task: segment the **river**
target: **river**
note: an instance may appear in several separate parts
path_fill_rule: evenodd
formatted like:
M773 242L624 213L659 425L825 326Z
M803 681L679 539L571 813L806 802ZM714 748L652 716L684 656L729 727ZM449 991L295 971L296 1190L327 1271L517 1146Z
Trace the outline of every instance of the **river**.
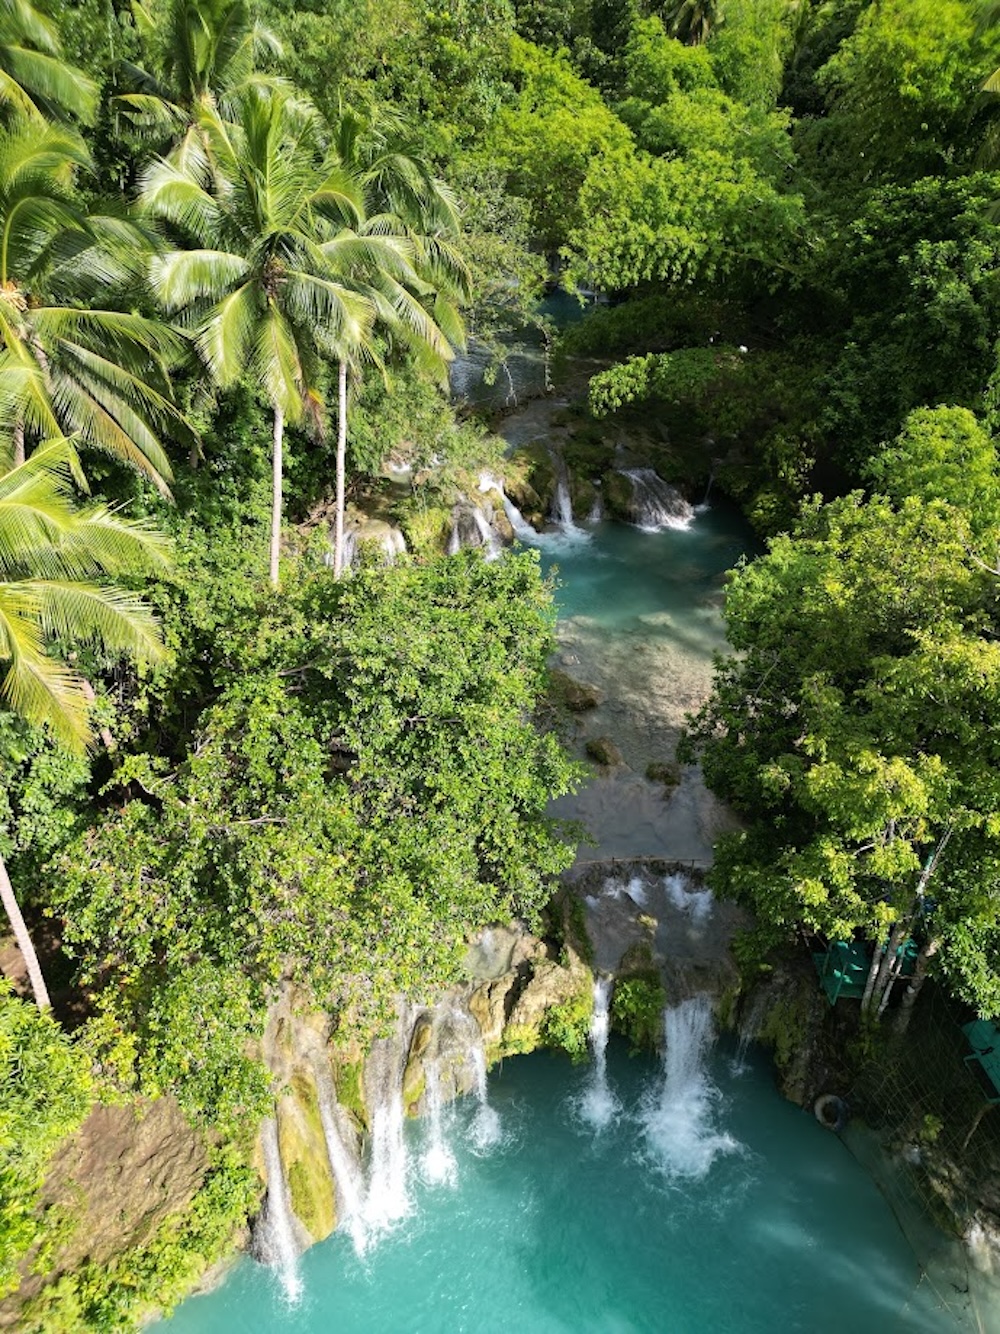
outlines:
M776 1094L767 1057L713 1044L707 997L669 1014L665 1062L631 1056L618 1038L589 1066L543 1052L510 1060L490 1075L488 1097L498 1134L482 1136L482 1105L471 1096L406 1130L399 1160L407 1208L362 1255L343 1231L299 1259L292 1303L275 1272L244 1258L217 1291L187 1301L164 1327L166 1334L518 1334L752 1334L756 1331L874 1334L985 1328L948 1276L926 1277L884 1197L841 1140ZM557 530L541 541L545 566L559 569L559 656L565 669L603 691L601 706L579 718L572 741L581 754L587 738L608 733L621 748L623 764L600 773L558 813L586 819L598 841L580 859L650 855L703 860L726 818L691 769L670 797L644 776L647 763L668 759L684 712L705 696L713 651L724 646L720 609L724 572L746 550L750 537L736 512L722 504L699 513L690 527L651 534L609 523L576 533ZM694 935L712 905L680 902Z

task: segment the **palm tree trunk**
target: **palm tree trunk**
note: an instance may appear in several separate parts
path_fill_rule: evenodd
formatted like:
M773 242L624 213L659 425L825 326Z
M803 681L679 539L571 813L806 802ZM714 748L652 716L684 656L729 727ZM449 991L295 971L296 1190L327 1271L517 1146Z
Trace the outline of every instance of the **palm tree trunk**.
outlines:
M35 1000L39 1010L43 1011L51 1007L51 1003L35 950L16 899L2 855L0 855L0 899L12 926L15 938L24 959Z
M283 465L282 456L284 416L282 408L276 404L274 408L273 435L273 486L269 573L270 581L273 587L277 588L278 584L279 556L282 510L282 477Z
M346 446L347 432L347 367L346 360L341 358L338 368L338 430L336 468L335 535L334 544L334 576L339 579L343 570L345 499Z

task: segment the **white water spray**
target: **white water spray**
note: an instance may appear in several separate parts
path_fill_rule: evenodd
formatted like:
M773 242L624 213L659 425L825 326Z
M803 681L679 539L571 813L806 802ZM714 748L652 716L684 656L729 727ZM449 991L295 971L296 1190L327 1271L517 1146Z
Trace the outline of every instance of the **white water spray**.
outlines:
M714 901L711 890L707 888L695 889L686 875L682 872L674 872L663 877L663 885L667 898L676 908L689 916L695 925L702 925L711 913Z
M287 1302L295 1305L301 1298L303 1286L298 1264L299 1249L281 1159L277 1123L272 1119L267 1119L262 1126L262 1141L267 1177L266 1213L263 1223L258 1229L257 1243L262 1260L276 1267Z
M428 1142L421 1159L421 1173L427 1184L453 1187L457 1180L457 1163L447 1141L439 1070L436 1060L428 1064L426 1071L426 1106Z
M641 530L652 532L667 528L686 530L690 527L695 516L694 509L674 487L664 481L654 470L647 468L621 470L622 474L630 480L633 491L633 503L634 521Z
M499 1113L489 1104L488 1095L487 1070L484 1051L480 1042L471 1047L470 1057L473 1065L475 1080L474 1090L478 1105L471 1127L471 1137L474 1148L480 1152L485 1152L497 1145L501 1138L501 1123Z
M620 1110L620 1104L607 1083L606 1054L609 1032L609 1009L613 980L609 977L599 977L594 980L593 995L594 1006L589 1031L589 1039L593 1060L588 1083L579 1103L580 1114L585 1122L597 1131L604 1129L615 1119Z
M405 1117L401 1092L397 1091L375 1108L372 1123L372 1142L369 1185L364 1210L364 1220L371 1233L385 1232L410 1214L412 1205L409 1193L409 1166L404 1134Z
M739 1142L715 1127L715 1115L720 1093L708 1074L707 1057L714 1037L710 999L700 994L666 1010L664 1020L666 1045L663 1084L658 1097L649 1101L644 1111L644 1129L657 1166L669 1179L705 1177L716 1157L739 1150Z

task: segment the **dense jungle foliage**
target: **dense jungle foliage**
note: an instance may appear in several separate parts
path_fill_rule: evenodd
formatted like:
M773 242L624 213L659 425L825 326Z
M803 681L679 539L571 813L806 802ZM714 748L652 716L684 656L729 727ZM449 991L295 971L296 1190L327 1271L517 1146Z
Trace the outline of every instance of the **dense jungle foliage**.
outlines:
M733 648L685 744L744 825L720 846L715 885L754 907L760 949L808 932L891 944L868 1001L877 1010L899 942L912 934L922 951L900 1020L930 971L980 1014L1000 1015L1000 754L997 747L1000 484L993 435L1000 423L1000 8L991 0L35 0L0 0L0 887L41 957L28 981L42 1007L0 991L0 1297L67 1224L34 1209L48 1154L93 1102L170 1092L209 1138L211 1168L188 1217L102 1273L92 1267L43 1291L29 1317L43 1330L124 1329L153 1301L168 1302L228 1247L254 1201L249 1138L271 1095L259 1048L269 989L282 978L354 1026L375 1025L393 996L450 981L468 933L502 917L539 914L571 847L543 811L577 776L553 735L533 722L553 638L552 598L531 555L442 554L452 502L498 451L487 422L448 403L446 366L467 333L498 360L539 316L539 298L557 283L588 298L587 314L558 337L556 367L590 357L589 432L655 418L694 485L713 475L768 540L767 554L736 571L725 608ZM388 568L369 554L343 579L343 518L349 503L402 526L412 554ZM413 465L406 492L390 481L388 463Z

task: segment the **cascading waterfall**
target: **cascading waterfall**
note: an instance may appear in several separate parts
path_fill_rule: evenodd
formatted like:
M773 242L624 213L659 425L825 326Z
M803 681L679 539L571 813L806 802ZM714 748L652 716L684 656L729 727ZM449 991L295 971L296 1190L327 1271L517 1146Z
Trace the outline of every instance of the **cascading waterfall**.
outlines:
M620 1110L620 1104L607 1083L606 1052L609 1034L609 1010L613 981L612 977L596 977L593 988L593 1011L589 1031L589 1039L593 1061L587 1086L582 1095L579 1105L580 1114L584 1121L597 1131L604 1129L615 1119Z
M401 1091L376 1107L372 1118L372 1140L369 1184L364 1209L364 1220L371 1233L385 1232L410 1214L412 1206L409 1190L409 1165L404 1133L405 1116Z
M720 1095L708 1072L707 1059L714 1038L711 1005L708 995L698 995L666 1010L664 1018L665 1041L664 1078L659 1094L649 1099L644 1109L644 1128L656 1165L670 1179L705 1177L716 1157L739 1150L738 1142L715 1126L715 1114Z
M412 1206L409 1188L409 1162L404 1132L405 1116L402 1093L402 1073L413 1020L405 1005L401 1005L395 1036L378 1039L372 1047L365 1074L367 1098L372 1107L369 1182L364 1205L364 1220L371 1234L385 1232L410 1214Z
M455 1157L448 1144L445 1129L445 1117L441 1090L440 1071L436 1061L430 1061L426 1069L426 1092L427 1146L421 1158L421 1174L428 1184L454 1186L457 1180L457 1165Z
M474 1073L474 1090L478 1105L471 1127L471 1136L474 1147L480 1152L484 1152L495 1146L501 1139L501 1123L499 1113L489 1104L486 1059L481 1042L476 1042L471 1049L470 1056Z
M285 1180L280 1151L277 1122L269 1118L262 1125L262 1140L267 1178L267 1191L265 1211L255 1233L256 1247L261 1260L277 1269L287 1302L295 1304L300 1300L303 1286L298 1263L299 1247Z
M486 559L493 560L500 556L503 548L501 540L491 525L482 509L477 506L473 511L474 522L482 540L482 545L486 552Z
M320 1115L332 1174L336 1187L339 1212L339 1225L346 1229L358 1255L363 1255L368 1247L369 1233L365 1217L365 1191L360 1165L349 1147L341 1126L341 1112L336 1102L329 1075L317 1069L317 1085Z
M683 529L689 528L695 516L694 509L676 488L665 482L654 470L648 468L622 469L621 474L630 480L633 493L633 521L644 531L658 531L664 528Z
M688 877L682 872L674 872L663 877L663 885L667 898L675 907L689 916L695 925L702 925L711 913L714 901L711 890L705 887L695 889Z
M574 528L574 524L571 499L567 479L563 476L559 476L557 482L552 504L551 516L554 522L565 528Z

